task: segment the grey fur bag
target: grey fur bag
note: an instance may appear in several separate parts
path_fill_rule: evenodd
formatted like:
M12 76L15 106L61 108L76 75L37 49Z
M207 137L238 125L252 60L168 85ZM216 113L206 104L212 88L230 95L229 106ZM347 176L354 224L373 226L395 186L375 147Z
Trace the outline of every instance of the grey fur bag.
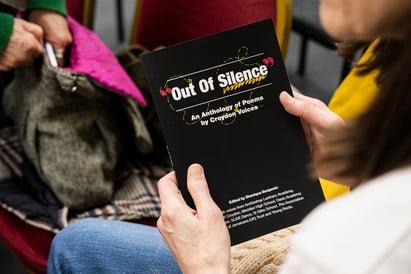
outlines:
M64 205L71 209L82 210L102 205L110 201L115 187L114 183L119 175L126 160L139 161L138 157L150 151L152 147L151 140L135 99L101 83L84 73L71 70L51 67L46 57L36 61L33 65L17 69L14 80L7 88L3 96L4 110L14 121L20 137L24 151L35 167L39 176L49 186ZM103 47L103 52L118 69L122 68L117 62L115 56L108 53L104 46L97 40L97 47ZM72 29L82 33L88 31L70 20ZM77 36L73 33L73 48L71 54L76 56L76 50ZM88 39L87 44L94 43L86 32ZM73 63L80 56L71 57ZM114 73L112 64L109 69ZM88 50L96 50L95 46ZM111 76L104 73L104 77ZM97 53L101 56L102 52Z

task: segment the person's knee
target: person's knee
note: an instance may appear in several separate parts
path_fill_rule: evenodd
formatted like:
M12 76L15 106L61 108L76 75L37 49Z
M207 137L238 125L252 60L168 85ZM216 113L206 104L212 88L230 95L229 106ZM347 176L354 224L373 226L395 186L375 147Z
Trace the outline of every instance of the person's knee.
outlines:
M84 219L77 221L63 229L55 236L52 242L48 259L48 273L62 273L62 269L71 273L76 273L75 270L76 265L81 265L81 261L87 251L84 247L87 243L86 239L90 239L89 233L94 233L96 229L99 229L98 220L90 218L91 219Z
M68 239L75 239L78 235L79 237L79 233L83 233L94 229L100 227L95 223L99 221L98 219L89 218L85 218L77 221L69 225L60 231L56 236L52 242L57 241L57 242L61 241L65 242Z
M60 257L65 257L67 253L76 252L72 249L77 249L82 247L80 245L84 242L83 239L87 238L87 233L92 233L93 230L100 227L95 223L99 220L90 218L89 219L86 218L75 222L66 227L59 232L54 238L51 245L50 256L57 260Z

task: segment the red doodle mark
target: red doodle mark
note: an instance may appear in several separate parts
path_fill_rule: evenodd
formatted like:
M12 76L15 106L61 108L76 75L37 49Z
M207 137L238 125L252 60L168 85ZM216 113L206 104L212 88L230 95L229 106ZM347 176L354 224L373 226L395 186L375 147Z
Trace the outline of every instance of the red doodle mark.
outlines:
M172 92L172 88L168 87L164 90L163 88L160 88L159 93L160 91L160 95L164 97L165 96L168 94L171 94Z
M274 59L272 57L268 57L263 59L263 63L268 67L272 67L274 64Z

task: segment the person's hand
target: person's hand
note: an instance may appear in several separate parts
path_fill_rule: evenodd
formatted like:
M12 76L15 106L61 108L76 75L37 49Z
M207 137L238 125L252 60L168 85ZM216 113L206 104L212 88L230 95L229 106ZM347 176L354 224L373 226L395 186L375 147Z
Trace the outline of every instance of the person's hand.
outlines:
M43 52L43 33L42 29L38 25L27 22L21 19L15 18L13 30L8 42L6 46L0 55L0 71L8 71L13 69L19 66L30 64L35 58Z
M47 10L39 9L35 9L29 12L28 20L42 27L44 34L44 41L50 42L55 52L58 64L61 68L64 64L64 52L66 51L67 47L71 45L72 41L72 36L68 26L67 18L56 12Z
M188 168L187 182L187 186L195 204L196 210L192 209L187 205L178 189L176 178L174 172L170 173L162 178L158 184L161 203L161 215L157 223L157 226L165 241L170 248L177 262L184 273L230 273L230 240L228 231L221 211L212 199L209 192L203 169L200 164L193 164Z
M330 110L323 102L317 99L306 96L298 92L293 91L294 98L285 91L280 94L280 101L287 112L300 118L313 159L315 164L316 155L321 148L321 147L326 131L336 128L344 123L343 119L335 113ZM318 174L321 176L321 168L316 165Z

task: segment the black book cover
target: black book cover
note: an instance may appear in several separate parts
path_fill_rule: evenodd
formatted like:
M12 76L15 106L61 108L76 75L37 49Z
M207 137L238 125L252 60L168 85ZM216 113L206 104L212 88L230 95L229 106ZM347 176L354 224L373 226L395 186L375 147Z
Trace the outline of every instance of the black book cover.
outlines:
M272 20L268 19L223 32L165 48L142 55L141 59L147 76L171 158L182 193L188 203L194 205L186 187L186 174L188 166L193 163L200 163L204 167L211 195L223 212L233 245L298 223L317 205L324 200L319 181L311 178L308 169L311 157L299 119L288 114L279 102L280 91L292 92L276 37Z

